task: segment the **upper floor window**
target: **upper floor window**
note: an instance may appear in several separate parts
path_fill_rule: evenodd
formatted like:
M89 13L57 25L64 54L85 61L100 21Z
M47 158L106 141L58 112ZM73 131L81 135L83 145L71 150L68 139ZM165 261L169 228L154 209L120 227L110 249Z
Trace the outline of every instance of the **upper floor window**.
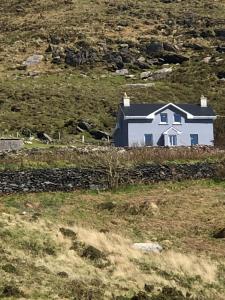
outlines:
M160 116L161 123L167 124L168 122L168 117L167 113L161 113Z
M181 123L181 115L176 113L174 113L174 123Z

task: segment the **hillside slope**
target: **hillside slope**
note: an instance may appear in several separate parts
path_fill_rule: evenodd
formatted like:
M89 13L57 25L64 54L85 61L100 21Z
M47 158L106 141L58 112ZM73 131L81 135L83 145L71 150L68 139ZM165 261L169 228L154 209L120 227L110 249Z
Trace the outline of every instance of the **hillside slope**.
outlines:
M183 300L188 299L201 300L224 299L225 252L223 239L213 238L213 233L224 227L224 183L216 183L212 181L189 181L181 183L170 183L135 187L114 192L94 192L47 193L1 196L0 217L0 235L1 241L0 250L0 299L27 299L116 300ZM158 242L163 248L162 253L144 253L133 248L133 242Z
M1 117L0 122L1 134L16 131L24 132L28 129L32 132L43 130L51 134L61 131L62 135L74 137L77 133L76 122L81 119L88 120L95 127L111 131L115 122L115 113L122 93L126 90L133 102L156 102L160 101L187 102L198 103L201 94L205 94L218 114L225 115L225 84L223 79L225 75L224 55L225 51L225 1L194 0L196 1L166 0L139 1L109 0L76 1L72 0L44 0L30 1L2 0L0 4L1 17L0 22L0 95ZM139 75L144 71L155 71L164 68L165 63L167 68L172 67L172 72L159 76L152 75L147 81L153 84L147 87L135 87L129 84L146 83ZM217 122L217 139L220 143L225 130L223 118ZM115 71L126 68L131 76L115 76ZM36 59L32 55L39 55Z

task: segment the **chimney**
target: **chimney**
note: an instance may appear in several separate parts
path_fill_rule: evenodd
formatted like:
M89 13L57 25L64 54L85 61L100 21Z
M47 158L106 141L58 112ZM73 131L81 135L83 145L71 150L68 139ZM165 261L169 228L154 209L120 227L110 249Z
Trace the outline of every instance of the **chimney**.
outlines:
M124 107L129 107L130 105L130 99L127 95L125 91L123 98L123 103Z
M200 106L203 107L207 107L207 99L203 94L200 99Z

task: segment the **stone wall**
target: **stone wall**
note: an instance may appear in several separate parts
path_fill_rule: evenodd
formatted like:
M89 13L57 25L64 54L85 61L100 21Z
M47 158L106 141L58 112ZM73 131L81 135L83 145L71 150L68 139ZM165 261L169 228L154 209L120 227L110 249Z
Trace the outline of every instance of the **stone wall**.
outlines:
M122 169L113 171L113 173L109 173L106 169L80 169L76 168L56 169L45 169L18 171L8 171L0 172L0 194L23 192L65 191L69 191L77 189L106 189L109 187L125 184L129 184L146 183L170 180L198 179L203 178L212 178L216 176L217 165L210 163L197 163L195 164L185 164L163 165L149 165L141 166L128 170Z

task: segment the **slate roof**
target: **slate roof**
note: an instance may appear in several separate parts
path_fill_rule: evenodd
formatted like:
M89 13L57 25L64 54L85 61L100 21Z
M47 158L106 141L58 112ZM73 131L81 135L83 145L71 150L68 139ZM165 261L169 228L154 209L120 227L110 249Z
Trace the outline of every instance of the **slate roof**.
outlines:
M124 107L124 106L121 102L121 107L126 117L127 116L141 116L145 117L161 108L168 104L132 104L131 103L129 107ZM178 107L195 116L215 116L215 114L213 110L210 106L206 107L201 107L200 105L196 104L174 104Z

